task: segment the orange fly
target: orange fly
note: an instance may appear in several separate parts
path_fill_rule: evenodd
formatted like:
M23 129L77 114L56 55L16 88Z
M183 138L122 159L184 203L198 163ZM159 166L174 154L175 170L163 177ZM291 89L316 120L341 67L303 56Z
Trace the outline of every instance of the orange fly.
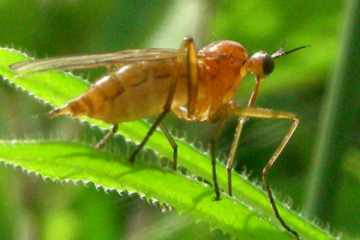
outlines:
M269 171L278 157L285 147L299 124L298 118L292 113L287 112L255 107L261 81L273 71L275 59L305 47L300 47L286 52L280 49L272 54L260 51L249 56L245 48L239 43L227 40L212 43L197 51L192 38L185 38L179 50L169 49L144 49L126 50L112 53L56 58L22 62L10 66L16 73L26 73L44 71L51 69L86 69L98 67L107 67L108 74L100 79L85 93L77 98L70 101L62 107L49 112L51 117L63 115L79 116L83 115L102 120L113 125L112 129L96 144L96 148L101 148L117 131L119 123L159 115L142 141L128 160L133 163L137 154L158 126L161 130L173 148L173 169L177 168L177 147L176 143L162 122L167 113L172 112L179 118L188 121L207 121L218 125L210 142L211 159L215 200L221 197L216 175L216 167L215 150L216 140L225 121L231 116L239 117L238 123L226 166L228 174L228 193L232 195L231 173L235 154L244 123L250 118L271 119L283 119L291 121L291 125L286 135L263 169L262 174L262 181L267 191L270 202L277 218L285 229L299 239L298 233L287 225L278 212L267 177ZM253 74L255 78L255 85L246 107L237 107L233 100L235 92L241 81L247 73Z

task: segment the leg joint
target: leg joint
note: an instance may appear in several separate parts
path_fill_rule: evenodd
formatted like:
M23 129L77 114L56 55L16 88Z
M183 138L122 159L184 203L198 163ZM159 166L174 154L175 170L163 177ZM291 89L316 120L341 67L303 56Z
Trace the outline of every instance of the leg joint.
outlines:
M193 37L189 36L185 36L183 40L184 43L187 44L194 42L194 41Z

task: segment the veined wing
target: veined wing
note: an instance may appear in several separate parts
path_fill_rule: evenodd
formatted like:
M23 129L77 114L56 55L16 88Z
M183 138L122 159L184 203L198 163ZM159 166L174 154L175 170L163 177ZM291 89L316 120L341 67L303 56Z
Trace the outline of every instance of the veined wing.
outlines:
M32 60L28 61L20 62L10 65L11 69L18 73L27 73L43 71L54 69L70 70L79 69L86 69L100 67L104 67L114 65L118 65L127 64L140 61L156 61L170 59L176 59L178 51L174 49L152 48L148 49L138 49L126 50L115 52L89 55L71 56L67 57L51 58L46 59L42 60Z

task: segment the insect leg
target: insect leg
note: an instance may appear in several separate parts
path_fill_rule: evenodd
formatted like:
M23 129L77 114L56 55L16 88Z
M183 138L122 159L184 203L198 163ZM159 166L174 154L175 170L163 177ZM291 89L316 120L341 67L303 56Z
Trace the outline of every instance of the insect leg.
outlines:
M228 109L229 113L241 117L249 118L272 119L279 119L288 120L292 122L292 124L289 129L287 133L282 140L280 144L276 149L271 157L266 164L262 171L262 180L267 192L271 205L276 217L284 228L293 235L296 239L300 239L298 233L286 224L286 223L281 217L276 205L269 182L268 181L267 177L271 169L275 162L286 146L299 124L299 119L295 114L288 112L279 111L275 111L270 109L260 108L246 107L248 108L236 108Z
M173 168L176 172L177 166L177 145L175 141L168 130L166 126L162 123L159 124L160 128L168 140L170 144L173 149Z
M195 112L195 108L198 90L198 79L197 58L197 54L195 44L193 38L189 37L185 37L179 50L179 55L181 59L178 59L178 61L184 64L187 76L188 100L188 117L190 118Z
M217 124L213 131L212 136L210 142L210 150L211 160L212 170L213 182L215 194L215 200L219 200L220 198L220 192L218 183L217 179L216 168L216 148L217 142L225 121L223 120Z
M95 146L96 149L101 149L112 136L117 132L118 128L118 124L114 124L112 128L108 132Z
M158 126L169 111L163 111L157 118L153 124L150 128L146 135L142 141L136 148L132 154L129 159L130 163L134 163L135 162L135 158L138 153L139 153L146 143L155 130Z
M243 117L239 117L238 122L235 132L233 140L228 157L226 164L227 173L228 181L228 193L231 197L232 195L232 170L237 148L239 143L242 132L243 127L248 118ZM255 104L257 96L258 96L261 79L257 77L256 80L256 84L252 92L248 102L248 107L253 107Z
M166 115L171 109L172 102L175 94L176 86L178 76L177 72L176 75L170 85L168 95L165 103L163 112L159 115L151 127L142 141L137 147L132 154L129 159L130 163L134 163L136 155L137 155L146 143L150 137L159 125Z
M243 127L246 121L246 118L242 118L239 118L237 126L235 132L233 140L228 157L226 164L228 182L228 193L231 197L232 195L232 172L233 164L235 157L236 152L240 139Z

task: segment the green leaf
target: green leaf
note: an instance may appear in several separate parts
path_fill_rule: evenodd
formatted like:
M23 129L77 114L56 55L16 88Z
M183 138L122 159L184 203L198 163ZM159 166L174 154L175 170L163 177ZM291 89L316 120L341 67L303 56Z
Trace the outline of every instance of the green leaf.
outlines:
M117 156L97 151L92 148L75 143L61 142L18 142L14 143L2 142L0 146L0 160L9 164L23 168L54 180L61 180L84 183L91 182L108 190L136 192L142 196L154 198L169 204L181 212L193 215L197 219L207 220L213 225L244 239L251 239L255 238L264 239L268 234L274 235L274 239L289 239L288 235L280 231L268 221L258 215L251 213L250 209L238 201L225 197L219 202L212 199L212 189L195 181L171 172L138 164L134 166L128 165L124 156Z
M118 190L129 190L144 193L149 197L154 197L173 206L180 211L188 211L192 209L197 213L191 213L198 218L209 222L226 232L230 232L245 239L254 239L252 234L266 235L268 240L272 236L276 239L288 239L289 235L284 232L274 215L267 198L263 191L240 175L234 173L233 182L233 191L235 198L228 199L224 193L221 202L212 202L212 190L201 185L202 190L192 190L201 186L173 173L167 173L152 169L140 168L141 171L132 171L125 163L112 163L111 166L118 168L119 172L131 172L128 176L129 181L119 183L115 178L105 176L112 171L106 172L103 155L88 148L69 143L41 143L41 150L34 151L31 159L29 153L22 156L26 148L37 149L40 143L26 144L18 143L12 146L14 150L18 146L24 150L13 151L11 156L6 149L11 149L9 144L5 143L1 146L5 148L3 157L7 162L18 160L16 163L27 169L55 178L83 180L89 180L106 188L114 188ZM44 102L56 107L60 106L70 99L78 96L88 88L89 84L78 77L58 71L51 71L22 76L15 76L8 67L12 63L28 59L26 55L12 49L0 49L0 74L11 83ZM189 170L191 174L202 177L211 182L211 173L209 156L197 150L183 140L177 139L179 150L179 164ZM332 239L331 235L313 224L302 218L278 202L280 213L287 223L295 229L306 239ZM120 124L119 133L127 139L139 143L145 135L149 126L144 121L135 121ZM167 140L157 131L150 139L146 147L154 150L159 157L166 157L171 159L172 153ZM226 189L227 176L224 166L218 164L218 176L221 188ZM91 166L85 155L90 153L97 157L97 161L92 171L83 167L80 163ZM92 119L82 118L92 125L102 128L110 128L104 123ZM199 205L190 200L201 196L204 198L202 208L198 210ZM260 227L248 234L249 222L256 221L252 218L257 219L255 225ZM64 163L75 161L80 156L85 161L79 161L79 166L75 167ZM64 161L57 161L59 156L51 154L59 149L64 153L70 151L67 155L63 154L60 158ZM34 159L37 167L33 168L32 164L26 165L26 160ZM160 187L168 181L174 185L169 185L167 191ZM62 171L70 172L70 175L58 175ZM43 146L50 147L44 156ZM96 175L98 171L105 173L100 177ZM63 170L59 171L54 170L56 165ZM267 221L261 220L259 216L265 216ZM175 188L181 182L185 186ZM156 177L159 182L156 186L154 182ZM277 226L278 232L274 231L273 226ZM126 160L127 156L121 156L122 160ZM77 154L77 150L85 154ZM140 163L136 163L138 169ZM261 228L262 233L257 232ZM49 165L54 162L58 164ZM231 214L236 214L231 218Z

